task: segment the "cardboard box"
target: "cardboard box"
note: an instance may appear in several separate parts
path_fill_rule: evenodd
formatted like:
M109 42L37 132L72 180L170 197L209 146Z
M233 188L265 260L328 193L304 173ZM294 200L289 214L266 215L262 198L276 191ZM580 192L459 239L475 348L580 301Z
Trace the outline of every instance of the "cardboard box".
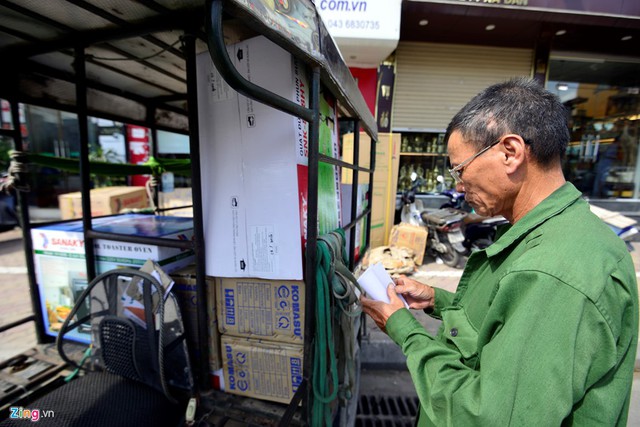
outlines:
M213 65L209 54L205 52L197 57L200 158L202 174L204 226L207 275L219 277L259 277L269 279L301 280L303 276L303 251L306 241L308 170L308 125L305 121L240 95L227 85ZM260 36L229 46L230 55L239 73L251 81L300 105L308 106L309 91L303 66L287 52L264 37ZM323 174L327 181L319 183L319 219L320 233L339 227L339 191L334 173ZM324 123L337 135L337 120ZM337 152L337 136L333 147ZM329 107L329 120L333 110ZM321 141L321 148L328 146Z
M145 187L115 186L117 187L106 187L93 189L90 191L91 205L91 212L92 216L99 216L117 214L126 209L140 209L149 207L149 200ZM58 196L61 219L65 220L78 218L82 218L82 199L80 191L71 193L63 194Z
M284 403L289 403L302 381L303 375L303 346L279 343L272 343L258 340L246 339L223 335L222 342L224 389L228 393L260 399Z
M396 225L392 228L389 240L389 246L393 246L406 247L412 249L414 253L416 265L421 265L423 260L424 255L426 248L427 235L428 235L426 228L419 226L405 223L401 223Z
M190 188L176 188L172 191L169 192L163 191L158 192L158 206L162 209L172 209L166 213L172 216L177 216L193 218L193 208L192 189Z
M196 269L195 264L190 265L172 273L171 277L174 281L173 291L177 297L186 331L189 348L193 351L197 358L199 358L200 352L198 336ZM211 277L205 277L207 300L207 325L209 349L209 367L211 371L217 370L222 368L220 352L220 337L216 312L215 280Z
M367 244L367 238L366 234L367 228L368 218L364 217L359 221L355 227L355 248L354 257L356 262L360 259L361 251ZM342 200L342 223L346 225L351 222L351 197L353 186L352 184L342 184L341 192ZM359 184L356 205L356 218L369 206L369 183L364 184ZM350 249L350 230L346 234L346 240L345 244L346 252L349 253Z
M379 133L375 149L375 169L373 183L371 226L370 237L371 243L370 247L374 248L379 246L388 245L390 232L394 222L400 151L401 135L392 133ZM359 165L369 168L370 158L370 137L362 131L359 138ZM343 161L353 163L354 143L354 134L350 133L343 136ZM352 184L352 170L344 169L342 180L343 184ZM368 175L360 173L358 179L361 185L369 182Z
M304 339L304 319L305 289L304 282L298 281L270 280L251 278L215 278L215 284L219 332L229 335L291 343L302 344Z
M77 220L64 223L32 228L31 232L36 280L40 290L41 308L44 316L46 333L54 337L73 306L76 299L88 284L85 259L84 235L82 221ZM168 273L191 263L195 258L193 250L188 250L151 245L96 239L94 245L96 260L96 269L98 274L115 268L128 267L140 268L148 259L155 261ZM184 218L131 214L93 219L92 224L96 231L142 236L184 240L191 240L193 236L193 223L191 219ZM81 328L66 335L71 339L85 343L90 342L89 330Z

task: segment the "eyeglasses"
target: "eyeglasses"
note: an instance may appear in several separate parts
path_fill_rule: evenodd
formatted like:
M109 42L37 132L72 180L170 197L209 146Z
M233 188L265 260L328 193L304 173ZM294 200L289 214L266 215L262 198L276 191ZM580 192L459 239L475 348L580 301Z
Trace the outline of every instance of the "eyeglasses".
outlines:
M488 146L485 147L475 154L462 162L455 167L449 170L450 175L452 176L456 184L463 184L462 177L463 169L470 163L475 159L502 141L502 137Z

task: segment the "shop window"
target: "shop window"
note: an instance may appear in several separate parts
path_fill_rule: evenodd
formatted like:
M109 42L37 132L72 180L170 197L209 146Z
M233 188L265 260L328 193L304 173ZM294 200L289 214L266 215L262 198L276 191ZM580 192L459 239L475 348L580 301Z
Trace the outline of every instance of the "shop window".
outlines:
M640 191L639 133L640 121L640 63L552 58L546 88L558 95L566 107L569 117L571 138L564 167L566 178L574 184L586 196L593 198L638 198Z

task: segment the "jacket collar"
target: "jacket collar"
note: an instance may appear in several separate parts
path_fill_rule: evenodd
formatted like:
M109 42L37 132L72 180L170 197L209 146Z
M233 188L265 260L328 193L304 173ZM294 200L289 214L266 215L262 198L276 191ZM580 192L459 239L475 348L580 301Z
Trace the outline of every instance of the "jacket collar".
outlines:
M536 206L515 224L508 226L508 229L491 245L486 250L486 256L492 257L520 240L534 229L550 218L558 214L581 198L581 193L575 188L573 184L567 182Z

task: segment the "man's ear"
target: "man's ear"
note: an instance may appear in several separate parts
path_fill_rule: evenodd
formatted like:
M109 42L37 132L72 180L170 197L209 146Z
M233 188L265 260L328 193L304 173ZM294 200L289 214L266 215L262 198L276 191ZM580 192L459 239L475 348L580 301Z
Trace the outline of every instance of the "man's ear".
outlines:
M515 134L508 134L503 139L502 146L503 164L505 165L507 173L511 174L515 172L525 160L526 156L527 146L522 137Z

